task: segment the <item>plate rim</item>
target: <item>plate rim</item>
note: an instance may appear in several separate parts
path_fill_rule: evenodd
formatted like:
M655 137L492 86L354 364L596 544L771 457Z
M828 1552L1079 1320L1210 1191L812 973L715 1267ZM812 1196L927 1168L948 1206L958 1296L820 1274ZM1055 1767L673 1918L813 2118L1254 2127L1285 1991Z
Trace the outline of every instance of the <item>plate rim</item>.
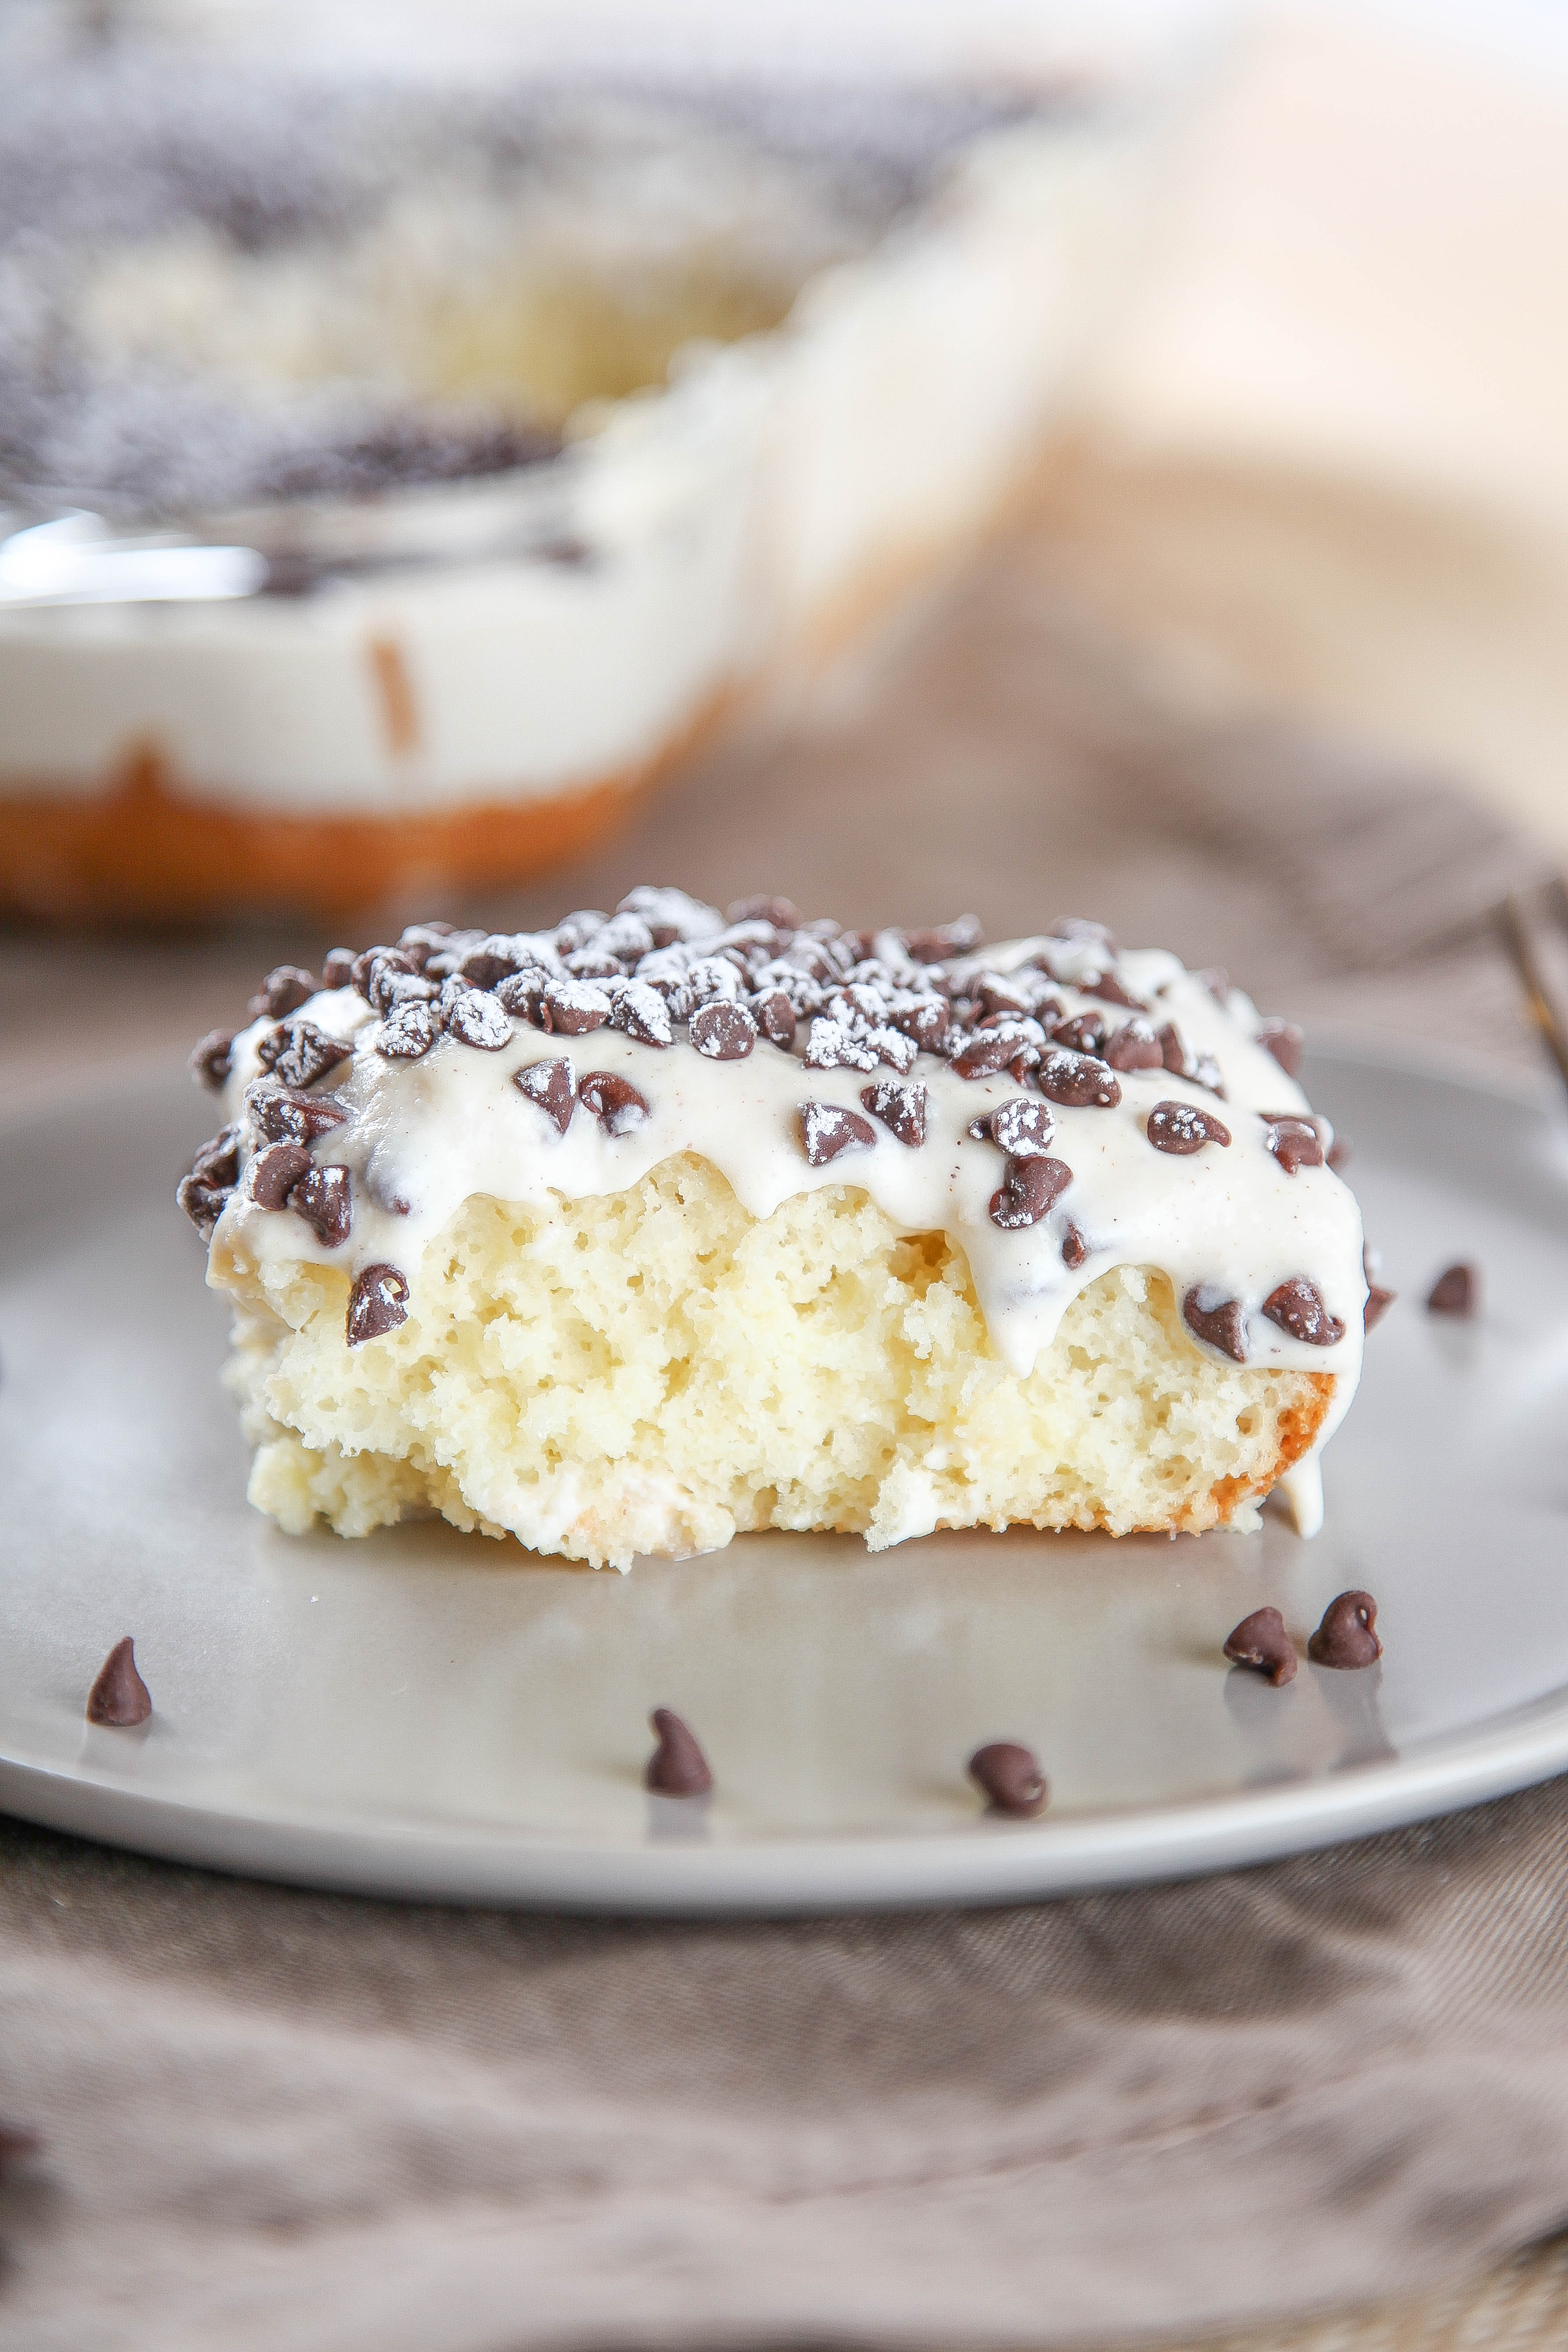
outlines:
M1254 1790L1053 1817L1033 1823L976 1822L955 1831L741 1841L668 1838L635 1844L548 1839L451 1822L433 1826L367 1817L331 1823L239 1804L216 1805L128 1786L101 1772L64 1769L0 1751L0 1811L35 1825L231 1874L383 1899L654 1917L785 1916L1020 1903L1189 1877L1324 1850L1522 1790L1568 1769L1568 1685L1411 1752ZM1549 1121L1556 1094L1544 1076L1411 1041L1373 1046L1325 1022L1310 1057L1484 1096ZM164 1052L153 1052L22 1088L0 1112L0 1144L9 1144L58 1118L174 1081L178 1066Z

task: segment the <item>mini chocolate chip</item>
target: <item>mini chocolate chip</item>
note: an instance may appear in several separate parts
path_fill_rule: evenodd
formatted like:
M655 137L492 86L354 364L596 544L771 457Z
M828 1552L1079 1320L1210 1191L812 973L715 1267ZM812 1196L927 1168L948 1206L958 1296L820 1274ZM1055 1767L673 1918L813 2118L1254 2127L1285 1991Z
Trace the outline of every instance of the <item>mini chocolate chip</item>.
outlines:
M116 1727L130 1727L146 1721L153 1710L150 1692L136 1667L132 1637L126 1635L110 1649L91 1686L86 1704L86 1719L92 1724Z
M1199 1285L1187 1291L1183 1303L1183 1317L1189 1328L1201 1339L1237 1362L1246 1362L1247 1356L1246 1312L1241 1303L1233 1297L1207 1307L1204 1303L1205 1293L1212 1296L1210 1286Z
M1230 1132L1217 1118L1199 1107L1182 1101L1165 1099L1156 1104L1148 1116L1145 1131L1151 1144L1163 1152L1183 1156L1196 1153L1210 1142L1227 1148L1232 1140Z
M1300 1076L1304 1051L1304 1035L1300 1026L1279 1017L1270 1016L1263 1020L1257 1034L1257 1042L1272 1055L1288 1075L1294 1078Z
M910 1148L922 1147L926 1139L929 1099L927 1088L922 1085L884 1081L861 1088L859 1098L862 1105L902 1143Z
M1353 1589L1341 1593L1329 1604L1307 1647L1310 1660L1323 1667L1352 1670L1373 1664L1383 1654L1383 1644L1375 1630L1379 1606L1369 1592Z
M1075 1053L1100 1055L1110 1032L1110 1024L1104 1016L1094 1013L1080 1013L1054 1022L1050 1033L1053 1043Z
M290 1189L310 1171L314 1164L309 1150L301 1144L285 1141L274 1144L256 1156L251 1164L250 1178L251 1197L258 1207L268 1211L281 1211Z
M1076 1270L1085 1263L1091 1253L1087 1238L1077 1225L1069 1223L1067 1227L1061 1247L1061 1254L1064 1264L1071 1270Z
M410 1001L398 1005L387 1015L375 1038L375 1051L386 1059L411 1060L422 1057L437 1041L441 1033L440 1014L432 1003Z
M349 1297L346 1318L346 1344L352 1348L389 1333L406 1321L409 1286L405 1276L393 1265L379 1262L363 1269L354 1281Z
M510 1042L512 1033L509 1018L493 995L470 988L448 1005L444 1015L446 1033L466 1046L489 1052L500 1051Z
M668 1048L673 1043L674 1032L669 1012L663 999L654 988L633 978L615 993L611 1017L612 1026L636 1041L658 1048Z
M759 1028L746 1006L721 1000L706 1004L690 1015L689 1033L691 1045L703 1057L727 1061L747 1057L753 1050Z
M1185 1044L1175 1024L1167 1022L1155 1034L1161 1051L1163 1067L1172 1074L1184 1076L1191 1075L1192 1065Z
M239 1147L242 1130L238 1124L231 1123L199 1148L194 1158L190 1173L202 1182L213 1186L231 1186L237 1182L239 1171Z
M512 975L518 968L516 956L504 940L491 937L463 957L458 966L458 975L472 988L483 992L494 991L501 981Z
M751 1009L763 1035L774 1045L786 1050L793 1045L796 1025L796 1015L789 997L782 988L773 988L752 998Z
M1074 984L1079 992L1116 1005L1138 1012L1146 1012L1148 1007L1145 1002L1131 994L1113 973L1088 974Z
M194 1080L213 1091L220 1091L231 1073L231 1053L236 1032L219 1028L207 1033L193 1049L188 1058L188 1066Z
M1316 1346L1332 1346L1343 1338L1345 1326L1330 1313L1317 1286L1306 1277L1295 1276L1279 1285L1263 1302L1262 1312L1296 1340Z
M767 921L777 930L788 934L801 927L801 917L794 903L786 898L763 894L736 900L726 908L726 919L731 926L754 919Z
M808 1164L817 1168L826 1164L845 1151L874 1147L877 1139L875 1128L858 1114L833 1104L808 1101L799 1107L804 1150Z
M712 1772L692 1731L679 1717L666 1707L658 1707L651 1714L650 1724L658 1743L645 1769L645 1785L651 1792L679 1798L704 1795L712 1787Z
M276 1020L302 1005L316 991L312 975L302 968L285 964L278 967L268 973L258 992L249 1000L247 1012L253 1021L265 1015Z
M626 1078L612 1072L592 1072L584 1076L579 1085L579 1097L610 1136L618 1136L634 1131L650 1117L650 1106L641 1092Z
M1034 1078L1041 1093L1057 1105L1068 1108L1114 1108L1121 1103L1121 1092L1118 1078L1103 1062L1089 1055L1057 1047L1043 1055Z
M1048 1786L1034 1752L1021 1742L999 1741L982 1746L969 1759L967 1771L987 1800L990 1812L1021 1818L1037 1816L1048 1802Z
M258 1057L280 1083L291 1087L306 1088L353 1056L353 1045L331 1037L310 1021L296 1017L258 1041Z
M590 1033L609 1022L614 1006L610 996L594 982L552 978L541 993L540 1022L546 1032L573 1035Z
M1266 1132L1267 1147L1288 1174L1294 1175L1300 1166L1322 1166L1324 1157L1321 1139L1316 1128L1310 1120L1293 1115L1273 1118L1268 1121Z
M1034 1097L1019 1097L1005 1100L983 1123L990 1139L1009 1156L1020 1158L1046 1153L1054 1133L1055 1122L1049 1105Z
M1224 1654L1235 1664L1258 1670L1277 1688L1294 1679L1298 1664L1296 1653L1279 1609L1268 1605L1248 1614L1236 1626L1224 1643Z
M428 1001L438 993L438 982L425 974L416 956L405 950L381 949L355 961L354 971L355 984L375 1011L384 1014L398 1002Z
M912 961L929 965L941 963L951 957L967 954L983 944L981 928L975 917L964 916L949 924L903 934L904 944Z
M542 1026L542 1003L543 992L553 976L541 965L528 965L504 977L496 986L496 999L505 1011L537 1026Z
M1479 1280L1476 1268L1468 1263L1457 1263L1440 1273L1426 1301L1427 1312L1462 1318L1473 1318L1479 1307Z
M568 1057L534 1061L513 1073L513 1085L550 1118L563 1136L567 1130L578 1099L574 1069Z
M349 1119L351 1112L339 1097L331 1094L314 1095L273 1085L256 1083L246 1090L246 1107L252 1124L263 1140L308 1142Z
M996 1075L1008 1069L1020 1044L1015 1030L1011 1034L1005 1028L977 1032L952 1059L951 1066L959 1076L970 1079Z
M939 1054L944 1050L952 1030L951 1013L944 1001L936 995L917 996L911 1003L892 1008L888 1016L890 1025L913 1041L920 1049Z
M1146 1021L1135 1017L1115 1032L1105 1045L1102 1057L1109 1066L1122 1074L1163 1067L1163 1051L1152 1029Z
M286 1206L310 1225L322 1247L336 1248L349 1238L353 1217L352 1178L349 1170L338 1164L312 1166L290 1187Z
M990 1220L1003 1230L1018 1230L1038 1223L1073 1181L1073 1171L1056 1158L1032 1153L1027 1156L1007 1160L1004 1185L992 1197L989 1205Z
M322 961L321 984L322 990L336 990L352 984L355 960L354 950L338 946L329 950Z
M1395 1300L1397 1294L1373 1284L1369 1283L1367 1297L1363 1308L1363 1330L1370 1331Z
M214 1184L191 1172L182 1179L176 1189L175 1202L195 1226L204 1240L209 1240L233 1192L233 1186Z

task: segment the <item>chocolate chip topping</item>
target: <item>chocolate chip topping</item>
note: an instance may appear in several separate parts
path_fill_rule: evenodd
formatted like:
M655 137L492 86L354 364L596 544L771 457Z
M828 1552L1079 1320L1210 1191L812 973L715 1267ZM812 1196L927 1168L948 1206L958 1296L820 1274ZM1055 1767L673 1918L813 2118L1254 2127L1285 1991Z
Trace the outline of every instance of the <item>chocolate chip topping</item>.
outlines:
M806 1102L798 1107L805 1160L813 1167L824 1166L846 1151L874 1147L877 1132L868 1121L854 1112L836 1105L819 1102Z
M246 1107L252 1125L262 1140L308 1142L349 1119L348 1107L333 1094L313 1095L293 1088L257 1082L246 1090Z
M1247 1615L1233 1630L1224 1643L1224 1655L1234 1663L1259 1672L1277 1688L1294 1679L1298 1666L1297 1654L1279 1609L1267 1605Z
M434 1005L426 1002L411 1001L397 1004L384 1021L375 1039L375 1051L386 1059L411 1060L422 1057L437 1041L440 1034L440 1015Z
M310 1153L303 1145L286 1141L274 1144L258 1153L250 1165L250 1195L260 1209L281 1212L290 1191L314 1167Z
M607 1024L614 1007L610 996L594 982L566 978L550 980L541 995L540 1023L548 1034L584 1034Z
M468 1047L491 1052L500 1050L510 1042L512 1033L510 1019L493 996L473 988L463 989L444 1009L444 1024L447 1034Z
M1247 1355L1246 1311L1240 1301L1231 1298L1213 1303L1212 1286L1202 1284L1188 1290L1183 1301L1183 1318L1196 1337L1238 1363L1247 1361Z
M668 1048L673 1044L673 1026L667 1005L657 991L646 983L634 980L626 982L615 993L610 1022L615 1028L637 1041L657 1048Z
M952 1058L951 1066L956 1074L967 1079L994 1076L1009 1069L1023 1042L1007 1025L994 1029L979 1031Z
M1294 1175L1300 1167L1323 1165L1324 1157L1321 1141L1315 1125L1310 1119L1294 1115L1267 1116L1266 1146L1288 1174Z
M1075 1053L1099 1056L1110 1033L1110 1024L1105 1016L1098 1013L1089 1012L1053 1020L1050 1032L1052 1042Z
M1108 1066L1121 1073L1164 1067L1163 1050L1152 1027L1146 1021L1136 1018L1127 1023L1110 1036L1103 1051L1103 1057Z
M1296 1078L1300 1076L1304 1053L1304 1035L1300 1026L1279 1017L1270 1016L1261 1021L1256 1041L1270 1054L1289 1076Z
M981 1746L969 1759L967 1771L987 1800L989 1811L1019 1819L1037 1816L1048 1802L1048 1786L1034 1751L1020 1742L998 1741Z
M136 1667L132 1637L126 1635L110 1649L91 1686L86 1704L86 1719L91 1724L117 1727L131 1727L148 1720L153 1709L150 1692Z
M209 1239L233 1192L238 1175L237 1129L230 1127L199 1150L192 1169L180 1181L175 1193L176 1203L190 1219L204 1239Z
M568 1056L531 1062L513 1074L513 1085L530 1100L545 1112L563 1136L567 1130L578 1098L574 1069Z
M771 1043L786 1050L793 1045L796 1027L796 1014L789 996L784 989L775 987L760 992L752 999L751 1009L762 1034Z
M1038 1223L1073 1181L1073 1171L1058 1159L1032 1153L1007 1160L1003 1186L990 1198L989 1212L992 1222L1005 1231L1019 1230Z
M1074 983L1081 992L1110 1003L1140 1012L1146 1012L1148 1008L1144 1001L1131 994L1114 974L1108 972L1089 973Z
M679 1798L705 1794L712 1788L712 1773L697 1738L684 1721L671 1710L659 1706L651 1714L650 1724L658 1742L645 1769L645 1786L654 1793Z
M395 1265L379 1262L363 1269L355 1280L350 1293L346 1318L346 1344L352 1348L387 1334L406 1321L409 1286L405 1277Z
M302 1005L315 992L315 982L310 973L302 968L285 964L276 968L267 975L258 992L248 1001L247 1013L251 1021L266 1016L276 1020Z
M608 1135L618 1136L633 1131L650 1117L650 1104L636 1087L616 1072L590 1072L580 1081L579 1098L599 1121Z
M353 1045L331 1037L310 1021L297 1016L279 1025L258 1043L258 1057L263 1067L269 1070L279 1082L290 1087L306 1088L353 1056Z
M1084 1054L1058 1046L1043 1055L1034 1076L1041 1093L1053 1102L1066 1108L1115 1108L1121 1100L1121 1082L1102 1061Z
M1047 1104L1026 1096L1005 1100L983 1123L989 1139L1009 1156L1020 1158L1045 1154L1054 1133L1055 1120Z
M1280 1285L1263 1301L1262 1312L1296 1340L1316 1346L1332 1346L1344 1337L1344 1324L1329 1313L1320 1291L1309 1278L1295 1276Z
M928 1090L923 1085L882 1081L860 1089L860 1103L903 1144L912 1149L923 1146L926 1139L929 1100Z
M1167 1022L1155 1033L1160 1047L1163 1066L1171 1074L1186 1076L1192 1075L1193 1066L1184 1040L1175 1024Z
M1076 1224L1069 1223L1067 1226L1061 1246L1062 1262L1070 1269L1076 1271L1085 1263L1091 1253L1088 1239Z
M1426 1302L1428 1312L1460 1318L1474 1317L1479 1306L1479 1280L1476 1268L1468 1263L1456 1263L1440 1274L1428 1295Z
M720 1001L706 1005L691 1013L688 1032L694 1049L707 1059L726 1061L742 1059L752 1052L758 1034L758 1026L750 1011L742 1004Z
M286 1206L310 1225L322 1247L339 1247L351 1234L353 1217L353 1192L351 1171L338 1164L312 1165L289 1189Z
M1396 1299L1396 1294L1373 1283L1369 1283L1367 1297L1363 1308L1363 1330L1370 1331Z
M1307 1647L1310 1660L1318 1665L1337 1669L1356 1669L1374 1664L1383 1655L1383 1644L1375 1631L1378 1605L1370 1592L1353 1589L1341 1593L1329 1604Z
M188 1058L188 1067L194 1080L212 1091L220 1091L231 1074L231 1053L236 1032L217 1027L206 1034L193 1049Z
M325 991L336 990L353 984L355 958L353 950L338 946L329 950L323 960L321 986Z
M1229 1130L1216 1117L1201 1108L1181 1100L1164 1099L1156 1104L1148 1116L1145 1131L1152 1145L1164 1153L1185 1156L1199 1152L1208 1142L1227 1148L1233 1140Z

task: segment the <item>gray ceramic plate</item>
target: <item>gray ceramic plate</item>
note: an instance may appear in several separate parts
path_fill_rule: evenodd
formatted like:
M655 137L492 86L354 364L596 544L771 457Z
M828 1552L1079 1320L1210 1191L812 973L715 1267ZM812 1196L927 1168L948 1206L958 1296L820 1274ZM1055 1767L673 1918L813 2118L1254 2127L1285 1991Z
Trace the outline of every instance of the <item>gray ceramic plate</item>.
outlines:
M0 1133L0 1803L25 1817L151 1852L267 1875L399 1895L617 1910L768 1911L1001 1900L1215 1868L1319 1845L1476 1801L1568 1767L1568 1135L1554 1106L1346 1055L1318 1057L1311 1088L1356 1146L1352 1174L1400 1301L1375 1335L1361 1397L1328 1454L1325 1531L1303 1544L1278 1519L1255 1538L934 1537L871 1559L854 1538L752 1538L696 1561L641 1563L628 1578L572 1570L446 1528L407 1528L357 1544L284 1538L246 1506L246 1455L218 1379L226 1320L171 1189L209 1118L183 1079L160 1066L109 1092L62 1096ZM1220 1643L1243 1612L1272 1601L1300 1638L1346 1585L1377 1593L1387 1649L1382 1667L1343 1675L1308 1667L1281 1693L1223 1664ZM977 1743L1008 1735L1038 1749L1054 1786L1050 1811L1032 1825L984 1819L963 1769ZM713 1798L685 1805L643 1793L648 1708L666 1702L698 1726L717 1773ZM82 1701L104 1652L130 1630L156 1706L136 1732L88 1728ZM1420 1303L1436 1272L1462 1256L1484 1269L1484 1312L1466 1326L1428 1318Z

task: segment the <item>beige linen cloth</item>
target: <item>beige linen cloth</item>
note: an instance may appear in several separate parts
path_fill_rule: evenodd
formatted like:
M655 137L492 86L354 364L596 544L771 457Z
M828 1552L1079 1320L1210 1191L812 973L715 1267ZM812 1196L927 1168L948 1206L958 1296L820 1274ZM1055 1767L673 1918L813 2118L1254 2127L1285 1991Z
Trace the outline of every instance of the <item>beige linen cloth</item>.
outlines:
M1514 2252L1568 2227L1568 1782L1334 1853L1193 1884L997 1911L766 1925L620 1925L397 1906L226 1881L0 1824L0 2120L37 2129L43 2146L0 2183L0 2340L23 2351L491 2352L681 2346L1054 2347L1263 2328L1274 2352L1568 2342L1568 2239ZM669 878L721 900L763 887L863 922L977 911L994 937L1074 910L1230 969L1270 1008L1535 1066L1484 909L1563 842L1559 535L1519 520L1523 485L1568 511L1568 488L1539 455L1565 411L1530 392L1500 472L1479 376L1444 396L1420 315L1355 414L1296 397L1345 350L1344 291L1298 249L1290 363L1271 381L1244 331L1286 296L1259 215L1334 203L1398 283L1423 222L1451 247L1454 78L1435 67L1396 90L1310 33L1288 74L1267 42L1226 92L1187 197L1188 236L1110 362L1084 448L1049 481L1028 528L815 695L717 749L595 861L475 914L518 924ZM18 1089L232 1019L259 968L326 942L284 933L173 943L15 941L0 951L2 1066ZM1522 193L1506 218L1548 221L1558 194L1528 100L1506 99L1492 142ZM1373 426L1426 399L1401 477ZM1377 157L1393 119L1413 127L1408 155ZM1515 313L1498 302L1489 345L1499 367Z
M1194 1884L998 1912L767 1925L617 1925L403 1907L226 1881L10 1826L0 1832L0 2116L40 2131L43 2151L0 2189L0 2339L24 2352L100 2345L155 2352L514 2352L532 2347L834 2344L1035 2347L1187 2335L1435 2290L1568 2222L1568 1783L1334 1853ZM1500 874L1528 874L1533 855L1461 793L1300 732L1176 711L1074 614L1070 566L1044 524L1018 537L807 713L722 747L593 863L491 911L517 921L612 898L642 874L679 878L721 899L764 882L847 917L934 916L973 904L994 934L1075 906L1247 976L1268 1000L1531 1060L1510 986L1480 916ZM281 936L186 946L16 942L4 966L16 1068L184 1037L237 1009L259 964L321 941ZM1361 2342L1444 2343L1445 2311L1511 2313L1512 2341L1547 2344L1568 2314L1568 2263L1547 2255Z

